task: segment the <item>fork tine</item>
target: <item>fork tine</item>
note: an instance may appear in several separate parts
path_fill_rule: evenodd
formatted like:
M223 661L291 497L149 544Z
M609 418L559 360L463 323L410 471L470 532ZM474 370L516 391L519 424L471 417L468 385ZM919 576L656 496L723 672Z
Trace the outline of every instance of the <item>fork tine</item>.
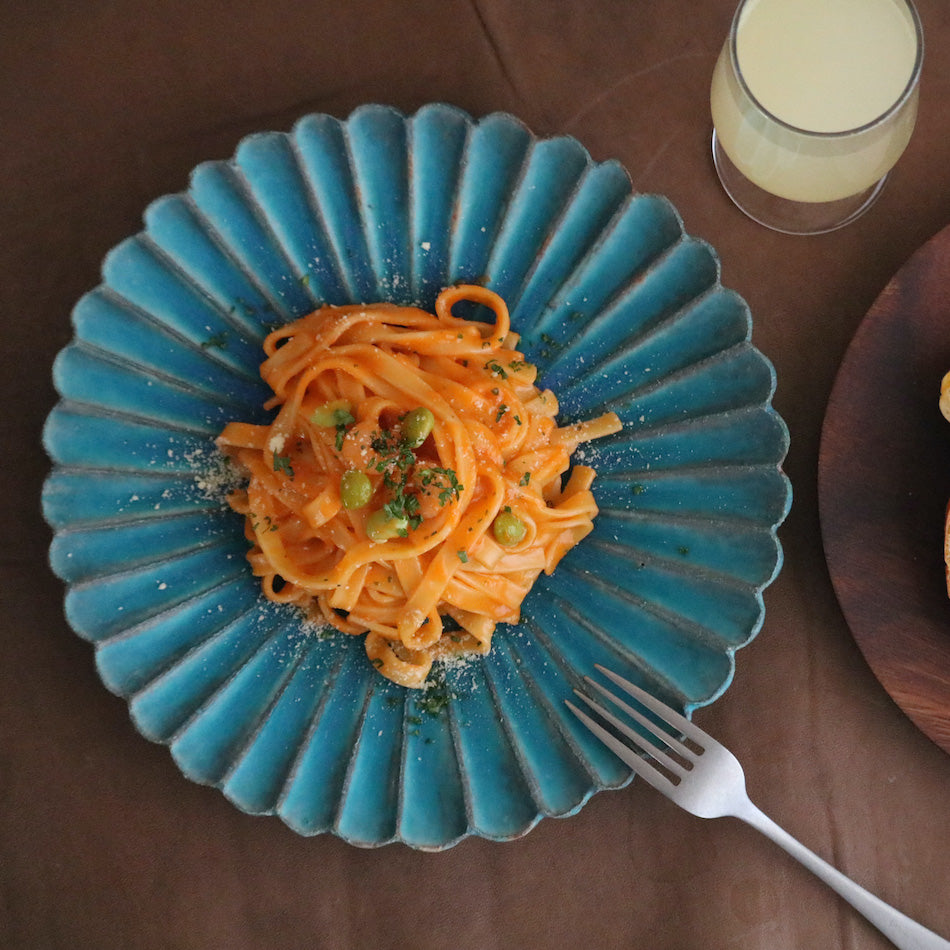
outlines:
M678 739L656 724L594 680L585 676L585 681L633 719L639 723L668 747L686 759L692 760L696 757L695 753ZM598 708L605 716L613 721L613 717ZM659 751L658 747L651 743L652 747ZM578 694L585 698L583 694Z
M670 771L681 777L686 774L686 770L681 763L669 756L664 749L658 746L648 738L638 733L628 725L582 692L574 690L575 694L604 719L613 725L625 736ZM631 714L638 721L643 722L643 718L607 691L603 690L606 695L620 707Z
M651 765L643 758L617 739L590 717L569 701L565 699L565 703L574 714L591 732L645 781L663 794L668 795L674 787L668 777Z
M710 741L710 737L701 729L685 717L644 690L603 666L595 664L596 668L605 676L647 708L658 715L669 724L677 729L684 735L701 745L705 745Z

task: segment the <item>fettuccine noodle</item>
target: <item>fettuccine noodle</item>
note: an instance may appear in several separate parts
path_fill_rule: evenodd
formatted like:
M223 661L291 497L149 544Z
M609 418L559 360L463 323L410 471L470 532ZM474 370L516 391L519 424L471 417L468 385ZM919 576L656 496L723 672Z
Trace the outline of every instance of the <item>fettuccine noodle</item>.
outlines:
M457 286L441 292L433 314L417 308L384 304L324 307L269 334L260 373L275 394L265 407L278 410L270 425L229 422L217 440L247 476L247 486L229 495L229 506L244 516L250 563L268 600L296 604L311 616L349 634L365 634L365 652L381 674L406 687L423 686L434 659L460 653L487 653L497 622L518 623L522 601L541 571L550 574L566 552L590 532L597 508L590 490L595 470L578 465L562 480L577 444L618 431L622 423L614 413L560 428L554 420L559 407L554 393L535 387L536 370L518 351L506 304L497 294L478 286ZM482 304L494 313L493 324L455 316L452 308L462 300Z

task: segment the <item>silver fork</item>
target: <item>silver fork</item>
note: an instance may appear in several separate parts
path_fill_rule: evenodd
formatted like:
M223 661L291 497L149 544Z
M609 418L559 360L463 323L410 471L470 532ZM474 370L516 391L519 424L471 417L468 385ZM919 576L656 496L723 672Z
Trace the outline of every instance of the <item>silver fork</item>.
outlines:
M586 682L662 743L658 744L631 728L615 715L580 691L574 692L600 716L634 744L633 750L571 702L565 703L591 732L647 782L690 813L703 818L734 816L744 821L770 838L832 888L902 950L950 950L949 942L893 908L854 882L801 844L758 809L748 797L742 766L731 752L686 718L632 683L601 666L596 667L625 692L692 743L694 748L658 725L589 677L585 677Z

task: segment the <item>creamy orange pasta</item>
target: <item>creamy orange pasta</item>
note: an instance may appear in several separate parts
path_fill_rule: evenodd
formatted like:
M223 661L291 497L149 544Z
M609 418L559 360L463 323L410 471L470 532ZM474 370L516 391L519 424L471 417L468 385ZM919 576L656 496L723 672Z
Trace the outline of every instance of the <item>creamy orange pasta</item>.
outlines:
M590 490L595 470L578 465L565 477L577 444L618 431L622 423L614 413L558 428L556 396L535 386L536 370L519 352L506 305L497 294L478 286L457 286L441 292L433 313L384 303L322 308L269 334L260 373L275 394L265 406L277 412L269 426L232 421L217 439L247 477L247 485L229 495L229 506L244 516L250 563L267 599L299 605L307 614L348 634L365 634L365 652L381 674L406 687L422 687L435 659L461 653L487 653L497 622L518 623L522 601L541 572L551 573L565 553L590 532L597 508ZM452 312L461 300L484 305L494 314L493 323L464 318Z

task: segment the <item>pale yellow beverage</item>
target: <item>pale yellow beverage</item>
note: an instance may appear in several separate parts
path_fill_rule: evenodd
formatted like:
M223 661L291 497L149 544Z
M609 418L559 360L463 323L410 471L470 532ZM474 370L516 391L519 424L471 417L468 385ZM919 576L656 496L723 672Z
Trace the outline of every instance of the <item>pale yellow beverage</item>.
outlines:
M718 143L740 173L767 192L795 202L830 202L862 193L888 173L906 147L915 123L921 41L915 12L905 0L746 0L716 65L711 88L711 110Z

